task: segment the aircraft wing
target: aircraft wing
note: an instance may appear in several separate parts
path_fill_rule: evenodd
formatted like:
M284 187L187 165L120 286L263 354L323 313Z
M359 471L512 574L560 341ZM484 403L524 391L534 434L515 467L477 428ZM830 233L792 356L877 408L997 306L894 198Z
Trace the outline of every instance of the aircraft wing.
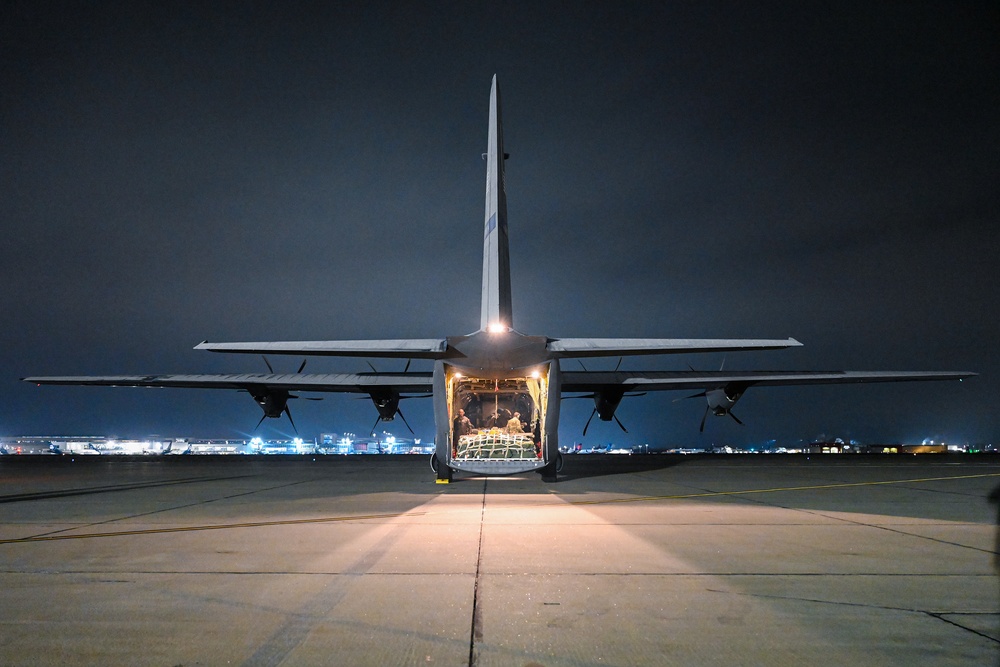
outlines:
M728 385L757 386L774 386L917 381L961 379L978 375L970 372L936 371L562 371L562 392L584 392L619 387L629 391L659 391L693 389L712 389Z
M430 392L432 388L432 372L409 372L403 373L272 374L207 374L185 375L130 375L108 376L47 376L25 377L23 381L43 385L86 385L128 387L163 387L247 390L251 389L290 390L317 392L368 393L374 390L389 389L402 393L415 392Z
M770 350L801 346L800 342L792 338L784 339L681 339L630 338L561 338L548 340L547 348L556 358L569 358L683 353Z
M440 359L445 357L448 348L447 339L386 339L382 340L297 341L265 342L233 342L213 343L205 341L197 345L193 349L232 353L279 354L318 356L400 358L409 359Z

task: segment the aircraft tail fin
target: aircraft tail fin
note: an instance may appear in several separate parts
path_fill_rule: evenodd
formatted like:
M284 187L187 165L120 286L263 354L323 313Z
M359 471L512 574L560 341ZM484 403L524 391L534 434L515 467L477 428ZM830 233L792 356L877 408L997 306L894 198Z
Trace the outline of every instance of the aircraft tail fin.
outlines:
M500 328L513 329L506 198L504 168L505 154L503 148L499 89L496 76L493 76L490 102L488 151L485 155L487 164L481 315L481 330Z

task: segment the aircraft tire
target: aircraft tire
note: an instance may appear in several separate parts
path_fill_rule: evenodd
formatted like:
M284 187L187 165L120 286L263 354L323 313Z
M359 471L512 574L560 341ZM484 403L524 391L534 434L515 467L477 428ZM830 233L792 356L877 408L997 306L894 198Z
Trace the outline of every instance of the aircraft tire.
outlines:
M558 458L556 461L551 461L543 467L535 470L542 477L542 481L546 483L553 483L557 481L559 468L561 465Z
M437 475L439 468L439 463L438 458L436 453L433 453L430 458L430 466L433 472Z

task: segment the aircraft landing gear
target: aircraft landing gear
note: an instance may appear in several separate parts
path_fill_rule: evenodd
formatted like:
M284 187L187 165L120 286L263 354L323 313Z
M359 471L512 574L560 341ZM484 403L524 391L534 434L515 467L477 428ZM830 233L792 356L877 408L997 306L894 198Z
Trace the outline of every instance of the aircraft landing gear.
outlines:
M563 457L561 453L558 453L555 459L545 466L536 471L542 476L542 481L545 483L555 483L557 480L557 473L561 471L563 466Z
M436 453L431 455L430 462L431 469L437 474L436 483L438 484L449 484L452 480L452 469L448 466L442 466Z

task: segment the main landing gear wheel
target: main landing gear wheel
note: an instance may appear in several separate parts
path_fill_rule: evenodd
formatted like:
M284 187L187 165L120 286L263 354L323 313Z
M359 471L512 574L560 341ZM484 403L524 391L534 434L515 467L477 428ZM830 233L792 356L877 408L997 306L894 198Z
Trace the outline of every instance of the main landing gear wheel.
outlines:
M537 473L541 475L543 483L553 483L557 481L557 475L559 471L561 471L563 464L563 458L561 453L558 453L556 458L543 467L536 470Z

